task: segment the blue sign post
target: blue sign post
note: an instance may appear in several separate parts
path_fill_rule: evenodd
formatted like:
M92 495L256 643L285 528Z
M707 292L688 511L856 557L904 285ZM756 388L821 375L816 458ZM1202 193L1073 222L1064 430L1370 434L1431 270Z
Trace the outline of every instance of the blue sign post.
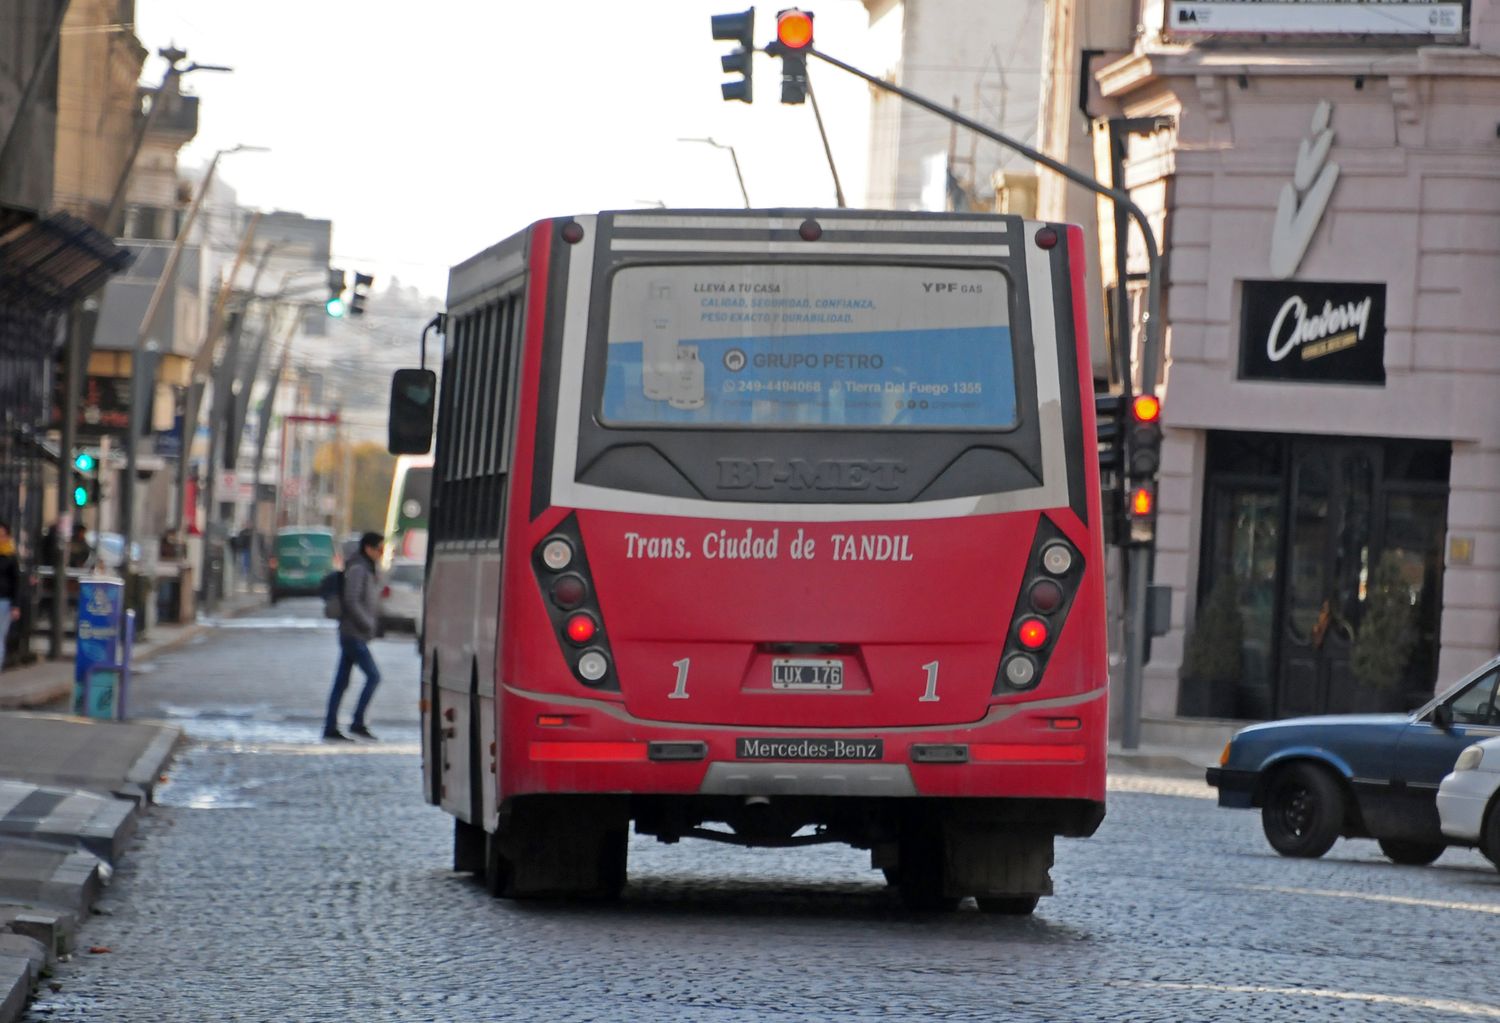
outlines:
M124 584L121 580L110 578L91 578L80 581L77 622L73 710L75 714L94 718L115 719L119 714L118 699L122 677Z

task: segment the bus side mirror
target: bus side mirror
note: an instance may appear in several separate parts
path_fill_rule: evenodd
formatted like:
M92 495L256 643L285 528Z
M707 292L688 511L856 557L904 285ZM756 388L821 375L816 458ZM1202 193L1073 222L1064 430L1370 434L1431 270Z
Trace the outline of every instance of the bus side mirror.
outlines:
M431 448L437 382L435 371L423 369L399 369L393 375L388 422L388 451L393 454L426 454Z

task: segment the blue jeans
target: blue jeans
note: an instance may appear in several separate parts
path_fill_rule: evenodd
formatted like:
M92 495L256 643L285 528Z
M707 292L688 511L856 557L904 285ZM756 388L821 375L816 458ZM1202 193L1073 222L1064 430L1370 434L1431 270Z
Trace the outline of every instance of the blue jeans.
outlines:
M351 678L353 668L357 664L365 676L365 683L356 705L352 722L353 727L363 727L368 706L380 681L380 674L366 642L357 638L339 634L340 656L329 700L324 729L325 734L337 730L337 719L343 697Z

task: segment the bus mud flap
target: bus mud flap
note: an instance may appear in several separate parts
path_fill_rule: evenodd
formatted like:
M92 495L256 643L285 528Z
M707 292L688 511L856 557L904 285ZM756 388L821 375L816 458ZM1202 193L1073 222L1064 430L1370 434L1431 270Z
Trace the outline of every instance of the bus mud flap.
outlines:
M944 826L945 850L945 889L950 896L1008 896L1051 895L1053 890L1049 872L1054 859L1053 836L1048 833L1003 828L990 824L968 824L949 821Z

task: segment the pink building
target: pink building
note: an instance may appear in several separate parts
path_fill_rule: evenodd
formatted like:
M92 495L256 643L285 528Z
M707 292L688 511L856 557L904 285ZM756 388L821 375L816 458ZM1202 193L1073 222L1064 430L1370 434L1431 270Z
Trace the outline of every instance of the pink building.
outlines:
M1174 629L1155 641L1144 688L1144 717L1272 718L1302 713L1402 708L1492 655L1500 642L1500 164L1500 0L1258 3L1241 0L1138 0L1133 50L1091 60L1096 115L1165 120L1130 137L1124 182L1153 217L1166 258L1165 425L1155 581L1172 586Z

